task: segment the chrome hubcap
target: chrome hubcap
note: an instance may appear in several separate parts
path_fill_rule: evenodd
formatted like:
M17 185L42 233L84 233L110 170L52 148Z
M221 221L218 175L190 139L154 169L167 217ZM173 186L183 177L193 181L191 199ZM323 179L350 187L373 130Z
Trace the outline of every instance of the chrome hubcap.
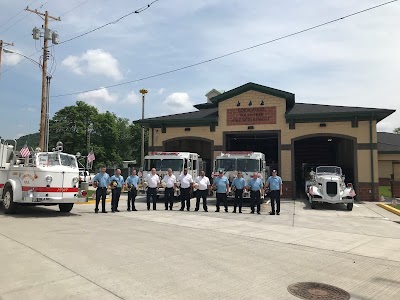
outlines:
M5 194L3 201L4 206L7 210L9 208L12 200L11 199L11 195L9 191L8 190Z

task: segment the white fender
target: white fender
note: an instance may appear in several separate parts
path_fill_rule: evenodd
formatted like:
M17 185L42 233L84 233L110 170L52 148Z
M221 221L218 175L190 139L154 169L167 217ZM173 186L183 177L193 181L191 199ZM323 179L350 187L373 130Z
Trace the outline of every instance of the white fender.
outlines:
M7 185L11 185L13 192L13 201L18 201L22 200L23 196L22 195L22 186L20 181L18 179L17 181L13 179L8 179L6 183L5 184L3 191L4 191Z

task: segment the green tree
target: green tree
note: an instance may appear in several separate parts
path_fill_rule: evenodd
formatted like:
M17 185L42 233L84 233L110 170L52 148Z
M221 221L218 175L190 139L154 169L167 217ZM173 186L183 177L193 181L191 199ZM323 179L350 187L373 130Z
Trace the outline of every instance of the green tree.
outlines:
M80 152L82 155L81 163L85 165L84 157L86 157L89 151L93 151L95 155L94 167L104 164L108 166L121 166L123 160L135 160L140 161L141 129L139 125L132 125L128 119L118 117L112 112L99 113L95 107L78 100L74 106L65 107L56 113L50 123L50 145L55 145L57 141L62 141L66 152L73 154ZM145 138L145 143L147 143L148 136L146 131ZM87 144L90 139L90 146Z
M396 134L400 134L400 127L396 128L392 131Z
M89 127L98 115L98 109L82 101L77 101L75 106L68 106L55 113L54 117L50 121L50 134L49 149L59 141L64 142L64 148L66 152L74 154L81 151L82 155L87 155L87 145L88 141Z

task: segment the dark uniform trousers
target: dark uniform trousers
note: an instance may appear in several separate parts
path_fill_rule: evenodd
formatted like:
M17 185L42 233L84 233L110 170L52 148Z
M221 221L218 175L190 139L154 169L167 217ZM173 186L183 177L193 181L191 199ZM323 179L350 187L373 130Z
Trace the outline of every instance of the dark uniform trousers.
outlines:
M207 195L208 191L207 189L205 190L197 190L196 201L196 210L199 210L200 204L200 198L202 198L203 202L203 207L204 211L206 211L208 210L207 205Z
M112 211L116 211L118 208L119 201L121 193L121 187L114 187L116 188L112 189L112 196L111 207Z
M274 214L275 210L275 201L276 203L276 212L279 213L280 213L280 190L273 190L270 192L271 206L271 210Z
M150 186L147 190L147 208L149 211L150 207L150 200L152 197L153 205L153 210L156 210L157 194L157 189L155 188L150 188Z
M105 187L98 187L96 190L96 211L98 211L99 203L100 203L100 199L102 199L102 210L103 212L106 211L106 198L107 188Z
M185 207L185 200L186 202L186 207L188 211L190 208L190 188L181 188L181 209L184 209Z
M251 211L254 212L255 204L257 207L257 212L260 212L260 199L261 197L260 190L256 190L258 191L251 191L251 196L250 200L251 204Z
M236 208L239 207L239 211L243 210L242 209L243 199L243 189L236 189L235 192L234 205L234 209L236 212Z
M164 197L165 205L165 209L168 209L168 204L170 208L171 210L173 206L174 196L174 188L172 187L168 188L168 187L165 188Z
M227 202L227 194L225 193L217 193L216 196L216 207L219 212L221 200L223 203L226 211L228 209Z
M128 211L130 208L132 203L132 209L135 209L135 200L137 195L137 191L136 187L133 186L131 190L129 191L128 192L128 202L127 200Z

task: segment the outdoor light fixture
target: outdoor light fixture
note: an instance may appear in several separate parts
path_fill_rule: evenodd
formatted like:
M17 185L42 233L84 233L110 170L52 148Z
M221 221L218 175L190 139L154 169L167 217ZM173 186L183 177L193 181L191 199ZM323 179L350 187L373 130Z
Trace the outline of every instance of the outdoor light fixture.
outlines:
M238 101L236 105L238 107L241 105L239 101Z
M264 101L262 100L260 104L262 106L264 106Z
M252 101L250 99L249 106L252 106Z
M329 137L328 142L332 142L332 139L330 138Z

